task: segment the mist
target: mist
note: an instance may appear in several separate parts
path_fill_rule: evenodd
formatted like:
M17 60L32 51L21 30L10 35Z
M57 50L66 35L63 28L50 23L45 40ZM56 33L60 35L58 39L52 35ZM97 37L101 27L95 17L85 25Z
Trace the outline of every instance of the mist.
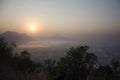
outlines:
M79 35L69 36L61 35L59 34L41 37L34 37L34 40L31 41L17 46L21 50L25 49L31 51L29 52L33 53L32 55L32 59L36 61L40 61L46 58L52 58L58 60L59 60L60 57L64 56L69 48L81 45L88 45L90 48L90 52L94 52L98 57L99 58L99 62L103 64L108 64L111 60L112 59L117 57L120 56L120 45L119 43L120 39L119 32L116 31L115 33L108 33L94 34L84 35L84 36L80 34Z

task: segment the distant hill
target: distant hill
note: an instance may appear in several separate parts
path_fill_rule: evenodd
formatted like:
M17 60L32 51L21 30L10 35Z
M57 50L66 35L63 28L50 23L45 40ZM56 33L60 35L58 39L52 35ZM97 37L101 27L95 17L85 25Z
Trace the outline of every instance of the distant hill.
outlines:
M12 31L8 31L6 32L5 32L1 34L0 33L0 37L4 37L7 41L15 41L17 43L22 43L27 42L33 39L29 36L23 33L20 33Z
M58 34L55 35L50 37L51 39L56 40L64 40L62 41L70 40L66 37Z

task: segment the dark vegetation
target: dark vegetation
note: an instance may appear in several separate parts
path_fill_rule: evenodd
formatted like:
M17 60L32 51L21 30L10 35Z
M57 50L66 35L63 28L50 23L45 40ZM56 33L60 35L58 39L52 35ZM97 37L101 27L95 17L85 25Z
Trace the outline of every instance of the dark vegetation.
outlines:
M14 49L16 48L16 44L14 42L10 43L6 42L4 38L0 38L0 80L120 80L120 63L119 59L113 59L109 65L105 65L99 64L98 65L97 56L87 50L90 48L87 46L79 46L70 48L67 52L67 53L65 57L59 58L61 59L57 62L54 60L50 59L46 59L43 61L38 63L31 60L29 52L25 50L20 53L21 54L14 53Z

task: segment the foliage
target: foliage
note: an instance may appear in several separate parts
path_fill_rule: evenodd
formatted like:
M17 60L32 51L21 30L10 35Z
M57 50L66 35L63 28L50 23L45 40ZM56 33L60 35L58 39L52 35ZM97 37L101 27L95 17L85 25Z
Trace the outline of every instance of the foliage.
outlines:
M66 56L62 58L61 59L57 66L57 79L60 80L87 80L92 72L93 72L94 68L94 64L95 65L97 61L97 57L92 53L88 53L90 52L86 51L90 48L87 46L80 46L76 47L73 47L68 51Z
M59 61L57 63L55 60L51 59L46 59L42 61L44 62L35 62L31 60L30 54L27 50L23 50L20 54L16 54L14 53L14 49L16 46L15 42L9 43L3 38L0 38L0 80L120 80L120 59L113 59L109 65L102 65L97 63L97 56L89 51L89 47L87 46L79 46L70 48L66 53L67 53L65 57L61 57Z
M14 46L14 43L9 44L4 38L0 38L0 64L5 63L9 63L10 60L12 56L13 50L16 46L15 44Z

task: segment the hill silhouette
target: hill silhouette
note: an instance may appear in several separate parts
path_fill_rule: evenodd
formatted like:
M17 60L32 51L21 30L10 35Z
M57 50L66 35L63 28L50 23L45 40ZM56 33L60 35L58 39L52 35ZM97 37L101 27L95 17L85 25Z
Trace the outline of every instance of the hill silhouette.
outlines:
M0 38L3 37L8 41L11 42L11 41L15 41L17 43L22 43L32 40L32 37L29 36L23 33L20 33L12 31L9 31L5 32L1 34L0 33Z

